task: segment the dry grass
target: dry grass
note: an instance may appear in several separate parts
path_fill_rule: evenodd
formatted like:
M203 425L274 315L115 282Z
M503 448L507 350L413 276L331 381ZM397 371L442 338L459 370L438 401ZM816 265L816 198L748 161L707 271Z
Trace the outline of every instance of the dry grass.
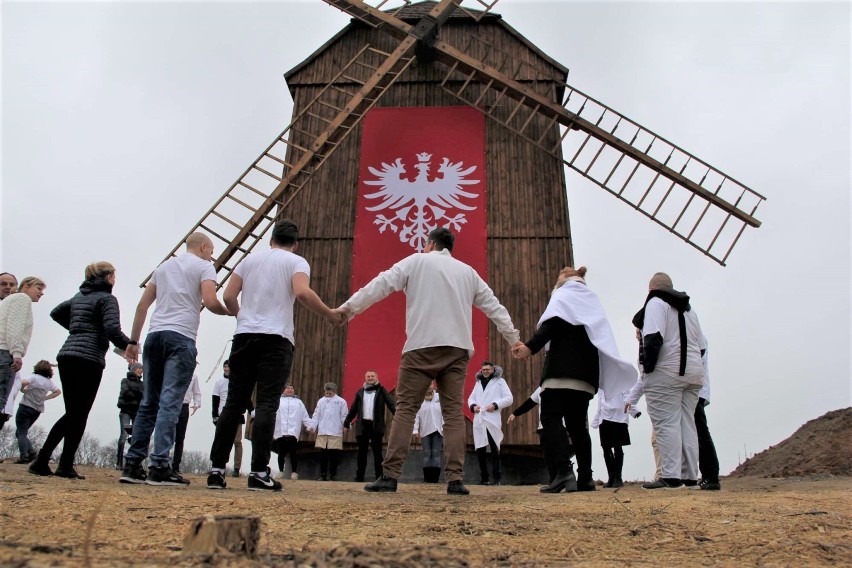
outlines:
M646 491L637 486L579 494L540 495L535 487L471 487L473 494L466 498L446 496L443 485L405 484L394 494L366 494L359 484L339 482L287 481L281 494L262 494L246 491L244 478L227 491L206 491L203 478L192 476L189 489L169 489L118 484L116 471L84 468L85 481L32 477L22 466L2 464L0 468L0 566L161 566L206 564L220 566L510 566L571 565L581 566L666 565L852 565L849 510L852 503L852 479L843 477L804 480L744 478L724 481L724 491ZM254 514L263 518L259 562L230 558L186 559L179 550L191 519L208 514Z

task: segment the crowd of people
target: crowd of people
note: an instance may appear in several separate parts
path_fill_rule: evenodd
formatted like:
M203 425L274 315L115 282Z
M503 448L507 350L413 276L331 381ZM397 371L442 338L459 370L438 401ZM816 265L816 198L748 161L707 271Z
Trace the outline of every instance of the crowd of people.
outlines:
M629 417L638 418L637 401L645 395L658 473L645 489L719 488L718 464L704 409L710 399L706 340L688 295L674 289L670 276L660 272L651 277L647 299L635 318L639 368L620 355L602 303L586 284L586 267L562 269L533 334L523 343L508 312L474 269L452 256L456 235L442 227L430 233L423 253L414 253L382 272L337 308L330 308L310 286L310 264L298 254L298 227L290 220L275 223L268 250L250 253L233 271L221 301L217 298L212 240L200 232L186 239L186 253L167 260L155 270L137 305L129 336L122 331L114 289L116 267L105 261L90 264L77 294L53 308L50 316L69 333L56 357L61 388L52 378L54 364L40 360L26 377L20 374L33 330L32 304L41 298L47 285L39 278L0 273L0 410L0 428L10 418L18 390L23 394L15 419L20 458L34 475L82 479L73 462L101 381L110 342L125 355L129 365L119 393L119 436L116 461L122 483L168 486L189 486L179 469L189 417L201 407L196 343L201 307L215 314L237 318L231 350L212 394L213 434L207 488L225 490L227 465L233 449L232 475L239 478L244 436L252 441L248 490L279 491L282 487L269 468L271 453L277 453L281 479L289 457L290 479L298 479L298 443L303 431L315 432L314 444L319 450L321 480L336 480L344 433L353 428L358 447L355 481L364 481L371 449L375 480L363 487L369 492L395 492L414 437L422 447L424 483L437 483L443 470L448 495L468 495L464 482L465 436L464 406L470 410L481 484L502 484L503 411L515 403L501 366L483 361L465 404L463 391L473 350L471 308L476 307L493 322L515 359L527 359L544 350L540 386L512 412L507 424L539 405L538 429L549 478L541 493L593 491L591 428L597 428L608 475L606 487L623 487L624 446L630 445ZM293 306L296 301L338 327L396 291L406 295L406 334L395 392L389 392L369 369L349 408L335 383L328 382L310 415L289 378L294 352ZM44 410L45 401L61 395L66 408L37 452L26 433ZM589 425L589 402L598 395L598 411ZM64 441L56 469L50 469L54 451ZM140 363L142 331L153 305ZM381 453L387 430L387 451Z

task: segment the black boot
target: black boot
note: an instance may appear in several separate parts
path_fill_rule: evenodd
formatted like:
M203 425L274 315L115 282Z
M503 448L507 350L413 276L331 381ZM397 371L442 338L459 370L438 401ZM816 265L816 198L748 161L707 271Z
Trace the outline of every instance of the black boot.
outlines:
M577 491L577 481L569 461L569 466L566 471L560 471L550 484L540 488L540 493L560 493L563 489L567 492L573 492Z
M454 481L448 482L447 489L447 494L452 495L469 495L470 491L466 488L461 480Z
M425 475L427 483L438 483L441 471L441 468L437 467L430 467L428 468L424 468L426 471Z
M372 483L365 485L364 490L370 492L397 492L397 479L391 478L384 475Z
M592 476L592 470L587 470L589 471L578 472L577 487L577 491L595 491L596 489L595 483Z
M604 448L603 451L604 460L608 475L608 480L604 487L609 488L613 487L614 480L616 476L615 471L615 460L611 448Z
M613 458L614 470L614 477L615 478L611 477L612 481L612 486L610 487L617 488L625 486L622 479L622 472L624 459L624 455L623 451L619 451L614 454Z

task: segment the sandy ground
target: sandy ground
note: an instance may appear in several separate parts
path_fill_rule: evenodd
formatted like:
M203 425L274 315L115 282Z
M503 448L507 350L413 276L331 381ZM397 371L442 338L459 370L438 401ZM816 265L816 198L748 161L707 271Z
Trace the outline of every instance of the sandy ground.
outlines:
M852 490L852 477L785 479L746 478L723 480L723 492L646 490L633 483L617 491L548 495L539 494L536 487L472 487L471 497L447 497L444 485L404 484L396 494L367 494L359 484L343 482L285 481L284 492L273 494L246 491L245 478L232 480L228 491L207 491L203 477L191 476L192 486L184 490L119 484L114 470L81 468L86 481L33 477L20 465L0 463L0 566L185 566L202 564L218 566L531 566L554 565L597 566L689 565L756 566L852 565ZM259 559L255 562L231 558L188 558L181 553L183 539L192 519L211 514L259 515L262 521Z

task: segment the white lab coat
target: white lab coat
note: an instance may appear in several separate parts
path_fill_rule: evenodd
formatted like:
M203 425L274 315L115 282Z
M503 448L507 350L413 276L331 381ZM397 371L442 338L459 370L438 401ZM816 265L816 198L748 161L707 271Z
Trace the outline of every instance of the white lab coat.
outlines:
M480 406L480 412L474 414L473 425L474 448L488 447L488 433L490 433L499 450L503 438L501 410L512 405L513 401L513 396L505 380L499 376L495 367L495 374L483 391L482 382L477 379L474 387L468 399L468 408L474 404ZM484 410L493 403L496 403L499 409L495 411L488 411Z
M331 397L322 396L317 403L314 414L311 419L311 425L316 431L317 435L339 436L343 436L343 426L348 410L348 406L344 399L337 395Z
M276 416L276 423L274 433L274 438L277 439L284 436L293 436L299 439L303 426L310 431L314 426L304 404L300 399L295 396L285 396L281 395L279 406Z

